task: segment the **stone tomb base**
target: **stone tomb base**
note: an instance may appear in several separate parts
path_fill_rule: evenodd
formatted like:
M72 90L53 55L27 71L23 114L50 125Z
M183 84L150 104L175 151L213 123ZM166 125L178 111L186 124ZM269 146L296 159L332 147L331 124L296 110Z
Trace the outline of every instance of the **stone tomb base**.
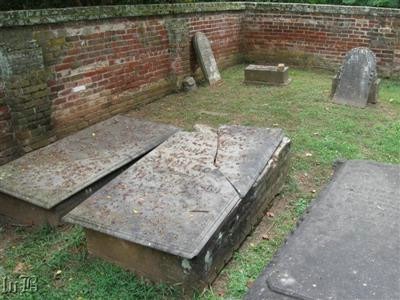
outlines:
M119 115L90 127L56 142L48 146L29 153L18 159L0 167L0 221L3 222L24 225L41 225L47 223L53 225L59 225L61 217L117 175L125 168L134 162L175 133L178 129L172 126L139 120L130 117Z
M153 281L181 285L186 290L201 289L211 283L247 235L260 220L276 195L280 192L288 171L290 140L284 137L280 129L267 129L233 126L223 126L215 130L200 126L196 132L178 132L142 159L85 201L64 217L65 221L85 226L89 252L133 271L137 274Z
M289 67L285 66L281 69L277 66L255 65L250 65L245 68L244 77L245 75L244 84L267 85L273 85L282 86L290 84L291 80L288 74Z
M301 299L400 299L400 287L399 283L400 273L400 211L399 207L400 193L400 165L391 165L368 161L348 161L337 165L333 179L312 205L297 228L254 284L245 298L249 300L274 299L280 300Z

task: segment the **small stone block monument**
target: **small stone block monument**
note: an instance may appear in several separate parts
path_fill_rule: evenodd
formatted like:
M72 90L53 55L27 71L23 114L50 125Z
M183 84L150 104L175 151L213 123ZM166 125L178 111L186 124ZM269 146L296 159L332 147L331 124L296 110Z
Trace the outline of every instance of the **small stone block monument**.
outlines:
M123 168L132 163L161 143L178 130L173 126L140 120L121 115L96 124L45 147L29 153L18 159L0 167L0 221L18 224L39 226L45 224L58 225L64 215L94 192L120 173Z
M194 37L193 43L197 58L198 62L207 81L211 86L213 86L221 82L221 76L219 72L218 68L209 40L203 32L197 32Z
M262 217L285 181L289 164L290 140L284 136L281 129L273 129L236 126L221 126L218 130L203 126L198 126L194 132L178 132L81 204L63 218L67 221L85 227L89 253L115 263L155 282L163 282L182 286L187 290L202 289L214 280L219 272L254 226Z
M376 103L378 99L378 95L380 80L377 76L376 61L375 55L369 48L361 47L359 48L354 48L347 53L343 64L340 68L337 74L333 79L332 84L331 97L333 98L333 102L340 104L345 104L363 108L369 103Z
M256 65L252 64L245 68L245 81L244 79L245 84L254 84L258 85L262 84L269 85L275 85L279 86L288 85L291 81L288 72L289 68L283 64L279 64L278 66Z
M383 164L371 161L352 160L337 163L335 173L330 183L314 202L296 229L250 289L245 299L249 300L274 299L280 300L301 299L400 299L400 287L399 283L400 273L400 201L400 165Z
M197 85L195 79L191 76L187 76L183 79L182 83L182 87L185 92L189 92L197 90Z

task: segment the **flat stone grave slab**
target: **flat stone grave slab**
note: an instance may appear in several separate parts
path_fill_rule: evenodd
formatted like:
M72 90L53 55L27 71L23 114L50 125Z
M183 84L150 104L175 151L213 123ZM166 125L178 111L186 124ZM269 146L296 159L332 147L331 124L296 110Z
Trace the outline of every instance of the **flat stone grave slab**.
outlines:
M181 285L189 290L202 288L214 280L218 273L253 227L260 219L280 189L287 175L290 140L284 136L281 129L270 129L235 126L222 126L217 130L204 126L197 126L195 132L178 132L85 201L64 217L65 221L85 226L89 252L116 263L156 282L164 282Z
M96 124L45 147L29 153L18 159L0 167L0 216L2 220L30 225L37 225L48 223L55 225L59 223L60 217L71 209L101 186L117 175L119 169L137 159L161 143L178 130L172 126L140 120L125 116L119 115L102 122Z
M218 68L209 40L203 32L197 32L194 37L193 43L197 58L201 68L206 80L211 86L215 85L221 81L221 76L219 72Z
M348 161L338 165L333 178L325 190L321 193L292 236L287 241L247 294L246 299L390 299L400 299L400 192L400 165L391 165L368 161Z
M244 82L245 84L266 85L278 85L276 86L288 85L291 81L288 73L289 67L283 65L282 68L277 66L257 65L251 64L245 68L245 72L244 74L245 78Z
M377 77L376 62L375 54L368 48L361 47L359 48L354 48L347 53L343 64L333 81L332 88L333 102L340 104L345 104L357 107L365 107L369 103L376 103L378 95L379 81Z

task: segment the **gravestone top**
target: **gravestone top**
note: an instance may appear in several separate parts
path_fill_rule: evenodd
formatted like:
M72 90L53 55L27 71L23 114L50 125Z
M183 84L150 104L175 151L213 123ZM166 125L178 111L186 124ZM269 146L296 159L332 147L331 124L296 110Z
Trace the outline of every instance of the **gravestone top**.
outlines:
M218 68L209 40L203 32L196 32L194 39L194 47L198 61L201 67L203 73L206 79L211 86L216 84L221 81L221 76L219 72Z
M381 164L376 162L355 160L339 164L329 185L313 203L311 208L298 227L249 291L246 299L400 299L400 286L398 280L400 276L400 263L398 254L400 253L400 208L399 203L400 165Z
M338 85L333 95L333 102L340 104L345 104L358 107L364 107L367 105L370 92L371 92L371 88L377 79L376 60L375 54L368 48L361 47L359 48L354 48L347 53L343 64L341 67L337 76Z
M189 259L197 256L219 227L239 203L261 173L282 141L283 137L281 129L268 129L233 126L223 126L217 130L203 126L197 126L197 132L178 132L81 204L64 217L66 221L125 240Z
M161 143L178 130L173 126L135 119L127 116L119 115L84 129L47 146L29 153L20 158L0 167L0 191L46 209L50 209L105 176L146 153Z

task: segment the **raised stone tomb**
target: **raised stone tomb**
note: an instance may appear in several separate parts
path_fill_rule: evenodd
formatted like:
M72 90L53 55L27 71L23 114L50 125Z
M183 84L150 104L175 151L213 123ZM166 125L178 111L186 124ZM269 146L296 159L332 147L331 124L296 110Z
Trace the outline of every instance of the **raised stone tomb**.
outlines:
M66 221L85 227L89 253L116 263L156 282L164 282L172 284L180 284L186 289L201 289L214 280L216 276L252 228L261 218L275 196L279 192L287 174L290 140L284 136L281 129L269 129L235 126L222 126L217 130L198 125L196 132L178 132L85 201L64 217Z
M333 178L327 187L314 202L309 212L293 234L251 288L245 299L338 299L400 299L400 262L399 258L400 248L400 188L400 165L383 164L369 161L348 161L338 165Z
M134 119L126 116L119 115L85 129L45 147L30 153L18 159L0 167L0 220L25 225L40 225L46 223L58 225L62 216L103 185L120 173L121 168L133 162L165 140L179 129L172 126Z
M331 95L335 103L348 105L358 107L365 107L369 103L376 103L378 99L378 96L380 80L377 76L376 63L376 58L374 53L368 48L361 47L359 48L354 48L347 53L343 64L340 68L338 74L333 78Z
M244 74L245 78L244 82L245 84L266 85L278 85L276 86L284 85L288 85L291 81L288 73L289 67L284 65L280 66L276 66L258 65L251 64L245 68Z

